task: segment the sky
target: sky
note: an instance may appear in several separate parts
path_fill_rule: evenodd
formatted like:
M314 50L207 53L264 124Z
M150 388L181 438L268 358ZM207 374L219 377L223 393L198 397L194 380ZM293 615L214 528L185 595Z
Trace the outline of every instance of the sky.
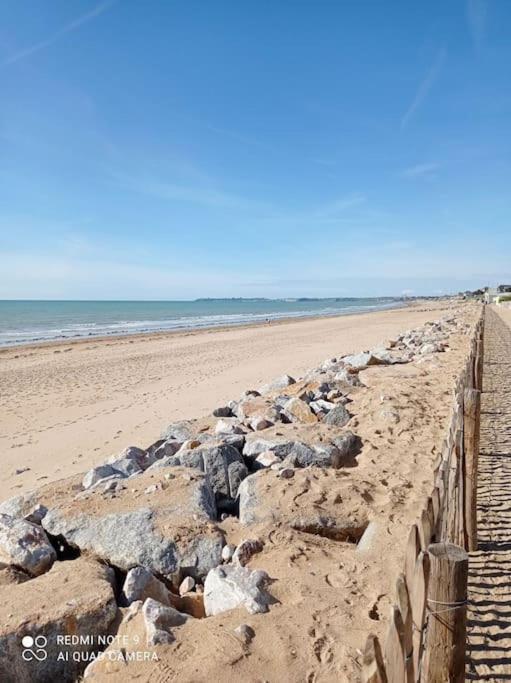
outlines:
M507 0L385 0L143 0L25 0L0 3L0 298L99 299L185 299L207 296L364 296L447 293L511 280L511 2Z

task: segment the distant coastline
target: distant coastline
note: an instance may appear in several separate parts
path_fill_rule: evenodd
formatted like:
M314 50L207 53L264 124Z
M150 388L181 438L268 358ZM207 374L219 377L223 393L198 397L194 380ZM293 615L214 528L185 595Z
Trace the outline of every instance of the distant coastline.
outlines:
M191 331L200 329L233 327L309 318L328 317L404 307L408 302L401 297L349 298L304 298L270 299L261 298L199 299L192 301L145 302L137 301L0 301L0 348L113 337Z

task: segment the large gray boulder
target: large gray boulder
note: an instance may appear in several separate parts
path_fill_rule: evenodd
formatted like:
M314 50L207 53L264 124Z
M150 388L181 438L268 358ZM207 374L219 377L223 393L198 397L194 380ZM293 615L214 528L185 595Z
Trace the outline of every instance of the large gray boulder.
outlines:
M170 643L174 639L171 632L171 627L183 625L191 617L178 611L172 607L164 605L151 598L147 598L143 603L142 610L146 634L146 644L149 646Z
M213 616L240 607L244 607L251 614L267 612L272 599L265 589L269 581L268 575L263 571L253 571L238 564L233 564L215 568L208 573L204 585L204 603L207 616Z
M56 681L70 683L79 679L91 654L102 648L98 644L98 638L109 634L117 614L117 607L113 588L114 578L112 570L96 562L80 558L73 561L56 562L50 571L25 583L0 587L0 681L7 683L52 683ZM58 642L57 637L62 638L67 636L82 636L87 638L79 644L67 645Z
M15 518L6 514L0 514L0 562L20 568L32 576L38 576L49 570L56 559L56 553L45 532L37 525L20 518Z
M201 577L220 562L224 536L210 522L216 518L216 506L210 482L202 473L176 467L173 479L166 479L164 470L149 471L130 480L130 487L117 491L116 496L107 498L97 488L72 500L64 501L49 509L41 524L53 536L62 536L69 545L91 553L125 571L137 566L144 566L153 573L171 578L180 573Z
M206 474L215 494L217 500L236 499L239 485L244 478L248 474L248 470L240 453L235 447L228 444L221 444L213 446L199 447L192 450L180 452L173 457L172 462L168 461L168 464L197 468Z

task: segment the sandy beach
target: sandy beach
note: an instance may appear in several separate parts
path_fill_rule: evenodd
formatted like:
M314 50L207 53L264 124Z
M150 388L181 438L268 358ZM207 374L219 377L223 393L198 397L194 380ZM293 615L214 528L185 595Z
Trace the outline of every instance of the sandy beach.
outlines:
M155 441L166 424L179 419L203 416L222 403L285 372L297 377L326 358L373 347L395 334L422 324L433 315L432 310L440 312L446 305L439 303L371 313L225 329L213 329L181 333L156 334L5 349L0 354L0 454L0 500L42 484L85 470L130 445L146 446Z

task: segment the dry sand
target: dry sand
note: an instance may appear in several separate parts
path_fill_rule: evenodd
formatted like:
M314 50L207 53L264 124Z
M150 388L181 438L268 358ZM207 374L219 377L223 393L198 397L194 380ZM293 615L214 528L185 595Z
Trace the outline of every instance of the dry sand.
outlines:
M286 373L296 376L329 357L373 347L386 338L418 325L435 316L430 309L439 309L438 318L446 304L429 304L382 312L287 322L265 326L205 330L186 333L163 334L13 348L0 351L0 500L42 484L83 471L130 445L146 446L155 441L164 426L176 419L204 416L218 405L237 396L244 390Z

